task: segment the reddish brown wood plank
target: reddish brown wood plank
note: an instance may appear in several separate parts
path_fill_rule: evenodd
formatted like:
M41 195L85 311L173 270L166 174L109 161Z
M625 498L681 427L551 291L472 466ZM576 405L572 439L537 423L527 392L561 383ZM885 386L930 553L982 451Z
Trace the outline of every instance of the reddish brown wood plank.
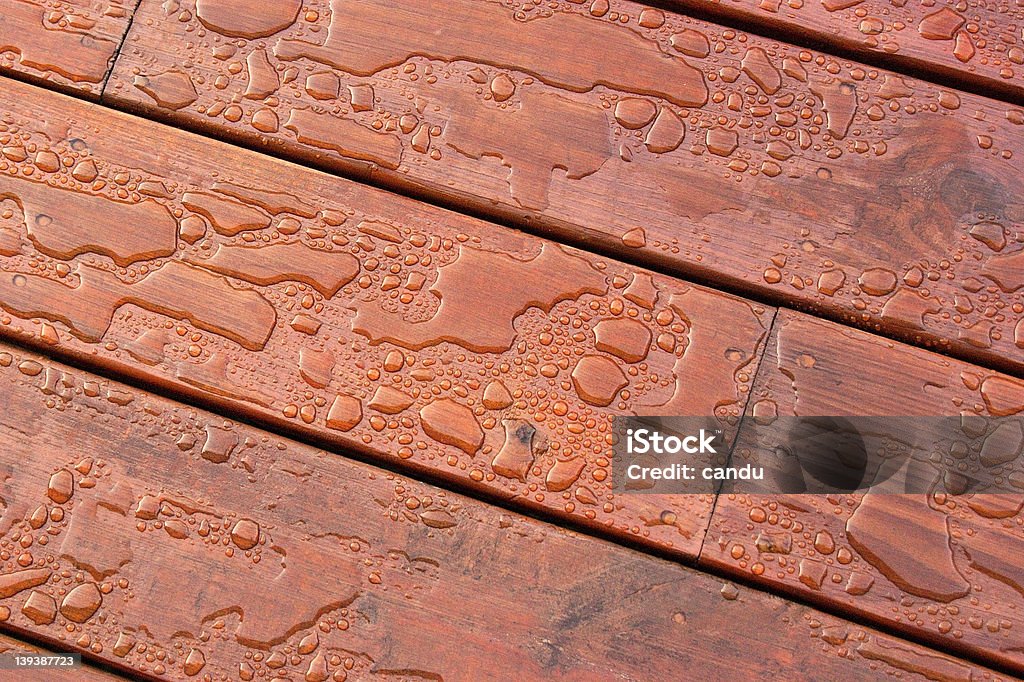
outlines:
M720 495L701 559L704 565L735 572L768 585L772 590L792 592L928 638L944 648L963 650L1024 672L1024 651L1022 647L1024 580L1020 560L1024 547L1021 510L1024 492L1004 496L900 495ZM1006 376L789 311L780 312L752 394L753 411L762 415L1001 415L1020 414L1024 407L1024 382ZM770 457L769 453L752 450L743 430L736 446L739 456ZM1011 437L1002 455L1014 452ZM952 490L957 482L948 479L945 485Z
M950 81L1017 102L1024 99L1024 36L1020 31L1024 18L1024 9L1018 3L986 2L968 4L960 2L883 2L879 0L834 0L804 2L800 0L746 0L723 2L716 0L672 0L681 10L714 15L724 22L735 21L754 26L765 36L788 35L795 42L809 40L860 56L869 62L884 65L897 71L909 68L941 83Z
M12 613L4 625L89 651L141 677L157 679L250 679L286 675L294 679L521 680L818 679L998 679L987 670L772 596L727 584L703 573L543 523L256 430L8 347L0 347L0 390L13 398L0 415L0 464L5 472L2 581L26 587L1 602Z
M124 679L88 665L83 665L72 670L67 670L56 668L24 668L17 670L0 670L0 679L8 679L27 682L48 682L52 680L82 680L86 682L117 682ZM0 653L5 655L14 653L23 654L54 655L54 652L0 633Z
M133 0L71 0L57 3L34 0L5 0L0 8L0 75L11 74L90 97L98 97L136 5Z
M1024 312L1021 228L1024 210L1016 191L1024 175L1024 111L1015 107L628 2L508 6L486 0L336 1L308 7L283 2L276 13L261 12L256 1L196 8L192 0L143 0L106 92L107 102L272 150L313 165L365 177L573 241L804 308L1020 373L1024 370Z
M636 411L717 415L724 420L740 415L774 310L539 239L38 89L15 83L0 96L5 126L1 144L28 152L21 163L0 158L1 256L0 335L31 339L86 361L214 401L226 409L495 495L694 557L706 526L711 497L621 499L611 496L606 447L612 415Z

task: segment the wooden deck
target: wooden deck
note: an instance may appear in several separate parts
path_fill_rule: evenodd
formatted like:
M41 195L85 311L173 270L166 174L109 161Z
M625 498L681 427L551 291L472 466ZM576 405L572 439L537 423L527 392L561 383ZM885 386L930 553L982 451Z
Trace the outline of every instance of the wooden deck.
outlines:
M0 1L0 651L80 652L77 672L0 670L0 679L483 680L865 679L992 680L1024 676L1024 473L1009 473L1013 494L642 494L613 491L613 419L621 414L692 415L716 419L733 460L768 461L774 453L753 443L754 420L787 415L1011 417L1024 414L1024 42L1022 8L991 4L884 5L880 2L616 2L500 3L489 0L144 0ZM1007 421L1006 459L1020 458L1024 432Z
M3 417L4 448L18 464L7 484L9 509L30 520L6 529L6 538L47 537L47 545L27 547L30 567L8 579L25 589L16 597L55 606L57 616L12 615L11 621L43 641L87 650L95 659L148 679L207 674L228 679L265 674L324 679L342 669L356 679L397 674L409 679L509 680L510 670L528 679L602 680L675 678L684 670L710 680L788 676L795 670L815 670L831 679L851 679L884 671L963 676L986 674L954 658L674 563L610 544L329 453L27 353L0 346L0 380L13 401ZM70 576L52 587L60 602L50 597L52 577L64 572ZM28 428L36 435L32 444L14 436ZM53 388L31 376L37 369Z
M1024 368L1024 331L1018 312L1001 320L985 314L989 303L1007 309L1023 305L1020 261L1006 247L1007 234L1023 218L1014 180L1024 172L1024 112L1021 108L779 42L623 2L603 15L584 4L561 3L557 13L535 8L521 17L493 2L338 2L334 10L283 16L261 29L233 25L229 16L167 10L180 4L143 1L104 95L105 102L336 172L344 173L554 236L559 240L851 323L1020 373Z

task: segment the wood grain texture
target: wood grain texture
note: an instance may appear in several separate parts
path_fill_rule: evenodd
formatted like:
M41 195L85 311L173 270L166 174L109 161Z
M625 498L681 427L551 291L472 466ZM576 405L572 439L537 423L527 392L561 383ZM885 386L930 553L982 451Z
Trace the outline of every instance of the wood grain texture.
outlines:
M14 83L0 97L7 132L0 133L3 147L25 150L23 161L0 158L0 310L0 335L33 340L65 355L217 403L219 407L414 470L431 474L619 535L638 538L684 556L695 556L705 530L711 497L620 499L611 495L606 447L614 414L677 412L734 421L741 413L774 310L469 218L37 89Z
M748 0L727 3L716 0L673 0L681 9L719 14L726 24L730 18L756 26L768 36L777 32L795 36L794 40L807 39L852 53L896 71L908 70L920 73L939 83L952 82L1019 103L1024 99L1024 37L1021 28L1024 12L1019 3L999 0L971 4L952 2L918 3L889 3L859 0L831 0L827 2Z
M0 465L4 470L1 581L10 586L0 603L11 614L1 625L89 652L141 679L182 680L197 679L410 680L520 680L821 679L995 680L1000 677L982 668L772 596L725 583L707 574L537 521L256 430L9 347L0 347L0 389L13 398L0 414Z
M20 682L48 682L52 680L81 680L85 682L118 682L124 679L116 675L109 673L86 664L72 670L50 669L33 669L25 668L16 671L6 670L0 670L0 679L16 680ZM0 654L19 653L31 654L52 655L54 652L9 636L0 632Z
M256 2L196 7L194 0L143 0L104 97L111 104L268 149L318 167L356 175L610 253L798 307L1017 373L1024 371L1024 310L1021 230L1024 208L1015 190L1024 175L1024 112L1020 108L625 1L540 5L482 0L393 2L387 0L281 3L274 12L262 12Z
M4 0L0 5L0 75L13 75L90 98L98 98L115 55L126 31L136 3L132 0L71 0L57 3L34 0Z
M768 495L720 495L701 557L702 565L732 571L764 583L773 591L795 593L930 639L945 649L966 651L1024 673L1024 577L1019 559L1024 551L1022 472L1008 474L1015 495L959 495L956 460L970 465L979 452L974 441L997 440L974 420L943 457L954 474L937 483L934 494ZM764 415L860 415L873 416L1020 415L1024 410L1024 382L1006 376L789 311L780 312L752 394L752 413ZM734 454L739 460L772 457L749 441L743 429ZM1009 466L1021 467L1011 456L1021 448L1019 423L998 450L1011 458Z
M870 62L887 66L896 71L907 69L918 72L937 82L949 82L977 88L991 96L1005 97L1019 104L1024 97L1024 40L1020 30L1024 16L1024 10L1018 3L984 2L969 4L961 2L884 2L872 0L828 0L821 2L804 2L800 0L744 0L728 2L717 0L670 0L679 10L716 15L724 24L734 20L757 28L763 35L789 35L796 42L808 40L860 56Z

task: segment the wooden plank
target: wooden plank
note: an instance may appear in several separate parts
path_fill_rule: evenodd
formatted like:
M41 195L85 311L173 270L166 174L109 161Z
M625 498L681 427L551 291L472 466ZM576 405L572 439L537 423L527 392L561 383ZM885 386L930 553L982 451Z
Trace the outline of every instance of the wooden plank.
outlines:
M46 580L5 599L12 625L89 651L137 676L152 679L226 679L289 676L293 679L522 680L759 679L889 679L998 679L982 668L772 596L725 583L707 574L553 526L324 452L4 346L0 353L0 388L13 398L0 414L0 461L5 471L3 534L9 556L2 568L6 584L27 584L36 573Z
M1020 108L625 1L510 7L489 0L341 1L299 11L299 3L280 3L272 14L255 1L195 7L193 0L143 0L105 95L107 102L343 173L353 174L576 243L818 313L1020 374L1024 369L1024 306L1020 238L1024 209L1016 192L1024 173L1024 112Z
M0 11L0 75L13 75L91 98L98 98L115 55L127 29L136 3L131 0L70 0L57 4L31 0L7 0Z
M783 37L797 43L812 41L828 49L839 50L896 71L909 70L941 83L950 82L1020 104L1024 98L1024 36L1019 32L1024 10L1013 4L981 3L969 6L952 2L895 4L876 0L830 0L826 2L811 2L771 0L743 0L725 3L718 0L670 0L682 10L713 17L727 24L734 20L764 35Z
M209 401L223 409L417 471L691 557L697 553L706 525L712 497L612 497L605 447L613 414L638 411L717 415L724 420L740 416L774 310L539 239L18 83L0 94L10 132L0 133L3 146L35 150L21 163L0 157L4 252L0 264L0 336L32 339L54 351Z
M1024 494L971 496L870 494L830 495L720 495L700 560L703 565L742 574L777 591L795 593L934 641L943 648L963 651L1024 673L1024 650L1021 645L1024 580L1019 559L1024 549L1021 510ZM758 414L846 416L1010 415L1024 410L1024 382L1000 374L789 311L780 311L752 396ZM744 429L736 447L741 456L771 457L747 441ZM1004 446L1012 454L1012 436Z
M72 670L66 670L58 668L25 668L15 671L3 671L13 679L23 682L48 682L52 680L81 680L85 682L116 682L123 679L115 675L88 665L83 665ZM0 633L0 653L5 655L14 653L25 654L54 655L54 652Z

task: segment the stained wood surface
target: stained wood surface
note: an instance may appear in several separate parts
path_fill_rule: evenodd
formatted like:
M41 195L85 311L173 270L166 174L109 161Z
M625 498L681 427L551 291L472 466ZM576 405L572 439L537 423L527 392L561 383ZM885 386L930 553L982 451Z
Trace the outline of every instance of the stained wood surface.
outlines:
M44 83L49 86L92 98L98 97L136 5L133 0L70 0L58 3L29 0L5 0L0 5L0 75L12 75Z
M48 682L52 680L83 680L87 682L115 682L124 679L116 675L108 673L86 664L72 670L64 670L52 668L44 669L23 668L17 671L7 670L0 671L0 678L28 682ZM18 639L0 633L0 654L20 653L29 654L53 655L53 652Z
M132 675L162 680L290 675L307 679L507 679L494 660L516 661L516 677L592 680L793 676L999 679L956 654L1024 674L1021 496L653 496L610 493L608 446L610 419L621 413L715 414L732 438L739 414L1010 414L1024 411L1021 380L788 310L775 309L7 80L0 91L0 337L218 409L219 417L5 345L0 350L0 375L10 407L0 414L0 537L0 629L84 651ZM511 7L483 0L304 4L143 0L105 102L458 208L876 330L1013 373L1024 372L1024 207L1019 198L1021 108L627 2ZM884 51L894 65L962 78L1017 99L1015 9L875 6L729 6L728 15L830 41L846 50ZM0 71L96 97L130 12L114 1L43 6L12 0L0 18ZM932 643L943 654L787 601L339 457L345 452L677 557ZM230 421L233 415L332 447L330 454ZM768 457L739 433L736 457Z
M1019 424L1010 424L996 436L992 425L977 432L976 419L944 455L951 470L932 494L770 495L720 495L701 556L703 566L730 571L760 582L777 592L794 593L921 636L948 650L963 650L1024 673L1024 579L1020 559L1024 551L1022 471L1008 474L1012 494L952 495L958 491L956 458L965 463L978 456L976 442L990 440L1017 470L1022 436ZM1020 415L1024 410L1024 382L1006 376L789 311L780 311L752 395L751 412L764 418L773 415L879 416ZM742 428L733 457L739 461L773 457L748 440Z
M106 91L105 102L257 146L305 163L359 176L592 247L822 314L1017 373L1024 371L1024 310L1020 232L1024 211L1016 191L1021 182L1024 111L1014 106L624 1L512 7L485 0L395 2L372 0L300 8L299 2L210 4L143 0Z
M285 676L295 679L544 680L760 679L779 676L789 679L1000 679L984 668L663 560L546 524L290 441L7 346L0 346L0 388L12 399L0 414L0 461L4 474L2 605L11 615L0 625L81 649L142 679L248 679Z
M715 15L724 23L737 20L768 36L789 36L796 44L806 39L818 43L826 51L833 50L857 54L868 61L898 71L906 69L918 72L937 82L978 88L982 92L1020 103L1024 98L1024 38L1020 31L1024 10L1018 3L986 2L885 2L873 0L828 0L824 2L804 2L800 0L745 0L726 2L715 0L670 0L682 10Z
M741 413L774 310L469 218L37 89L13 83L0 97L8 130L0 138L5 149L25 150L0 159L1 237L0 335L34 342L83 361L214 402L228 413L241 414L409 469L433 475L621 536L633 537L687 557L696 555L707 520L711 496L611 496L606 448L613 414L638 412L718 416L726 430Z

